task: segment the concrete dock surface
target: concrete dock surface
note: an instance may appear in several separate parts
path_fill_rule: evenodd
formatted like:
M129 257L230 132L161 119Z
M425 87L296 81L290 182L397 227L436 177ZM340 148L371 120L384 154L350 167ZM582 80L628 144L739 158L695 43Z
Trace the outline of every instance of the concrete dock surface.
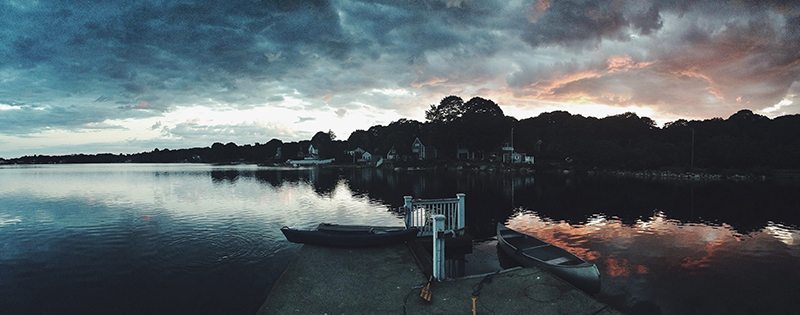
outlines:
M391 247L354 249L324 247L305 245L301 248L295 261L291 263L273 287L258 314L401 314L404 296L414 287L426 281L417 267L406 245L402 244Z
M618 314L618 312L595 300L582 291L540 269L532 268L518 268L489 276L491 279L482 285L476 301L477 314ZM470 277L434 283L432 288L433 298L431 302L426 302L415 296L406 305L406 314L472 314L472 293L486 276Z
M389 247L357 249L333 248L304 245L299 252L296 260L292 262L273 287L257 314L472 314L472 292L485 277L470 277L434 283L432 287L433 298L431 302L424 301L419 297L420 287L427 282L406 245L398 245ZM539 269L531 268L520 268L499 273L484 282L477 301L477 314L614 314L618 313L562 280Z

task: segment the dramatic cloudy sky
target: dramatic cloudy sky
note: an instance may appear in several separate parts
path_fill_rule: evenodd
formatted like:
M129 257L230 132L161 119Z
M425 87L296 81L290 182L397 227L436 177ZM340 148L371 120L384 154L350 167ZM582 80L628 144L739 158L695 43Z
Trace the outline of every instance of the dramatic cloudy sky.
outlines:
M600 117L630 110L661 123L681 118L697 119L728 116L744 107L772 117L800 111L800 5L789 1L736 0L732 2L675 0L499 1L254 1L75 1L0 0L0 157L83 152L132 152L167 147L207 146L214 142L263 143L274 137L286 140L308 139L315 131L331 129L343 139L353 130L406 117L422 120L427 106L452 93L467 99L477 95L496 100L506 113L522 119L546 111L560 110Z

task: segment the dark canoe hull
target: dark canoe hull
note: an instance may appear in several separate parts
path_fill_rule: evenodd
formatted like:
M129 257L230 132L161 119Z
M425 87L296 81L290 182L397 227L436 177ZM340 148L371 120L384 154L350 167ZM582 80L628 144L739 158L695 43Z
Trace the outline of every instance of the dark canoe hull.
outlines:
M560 248L530 236L509 229L498 223L497 230L498 245L508 256L521 265L527 267L536 267L541 268L572 284L580 289L592 294L600 292L600 274L596 265L586 262L580 258Z
M322 246L339 247L370 247L390 245L404 242L415 238L417 234L416 228L398 230L362 229L355 228L347 230L346 226L338 226L342 230L332 229L301 230L284 227L280 229L289 242Z
M399 226L377 226L355 225L343 225L327 223L322 223L318 225L317 230L321 231L342 232L359 233L386 232L399 231L405 230L405 227Z

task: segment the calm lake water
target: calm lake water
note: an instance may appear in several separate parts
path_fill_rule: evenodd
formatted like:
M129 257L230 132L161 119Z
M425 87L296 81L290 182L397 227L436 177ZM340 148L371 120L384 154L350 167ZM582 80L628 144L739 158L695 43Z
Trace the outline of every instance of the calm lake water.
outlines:
M459 192L467 193L467 223L469 232L480 239L493 236L495 222L506 222L511 226L557 244L598 265L604 278L599 299L627 312L679 314L692 313L796 313L800 308L800 185L775 183L663 183L630 179L426 171L391 171L347 169L282 169L241 166L119 164L107 165L7 166L0 169L0 313L17 314L44 313L196 313L253 314L263 301L272 284L289 263L300 246L286 242L279 230L280 226L312 227L321 222L386 225L402 225L402 215L393 210L402 204L402 195L426 198L450 197Z

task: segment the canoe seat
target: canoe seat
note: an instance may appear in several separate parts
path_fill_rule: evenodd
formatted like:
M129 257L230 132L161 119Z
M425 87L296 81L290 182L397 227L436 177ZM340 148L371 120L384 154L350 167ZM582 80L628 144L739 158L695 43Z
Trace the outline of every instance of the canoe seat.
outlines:
M552 246L549 244L544 244L536 246L535 246L522 249L522 252L527 255L533 257L537 257L538 249Z
M570 261L570 258L566 257L559 257L545 261L545 263L555 265L557 265Z

